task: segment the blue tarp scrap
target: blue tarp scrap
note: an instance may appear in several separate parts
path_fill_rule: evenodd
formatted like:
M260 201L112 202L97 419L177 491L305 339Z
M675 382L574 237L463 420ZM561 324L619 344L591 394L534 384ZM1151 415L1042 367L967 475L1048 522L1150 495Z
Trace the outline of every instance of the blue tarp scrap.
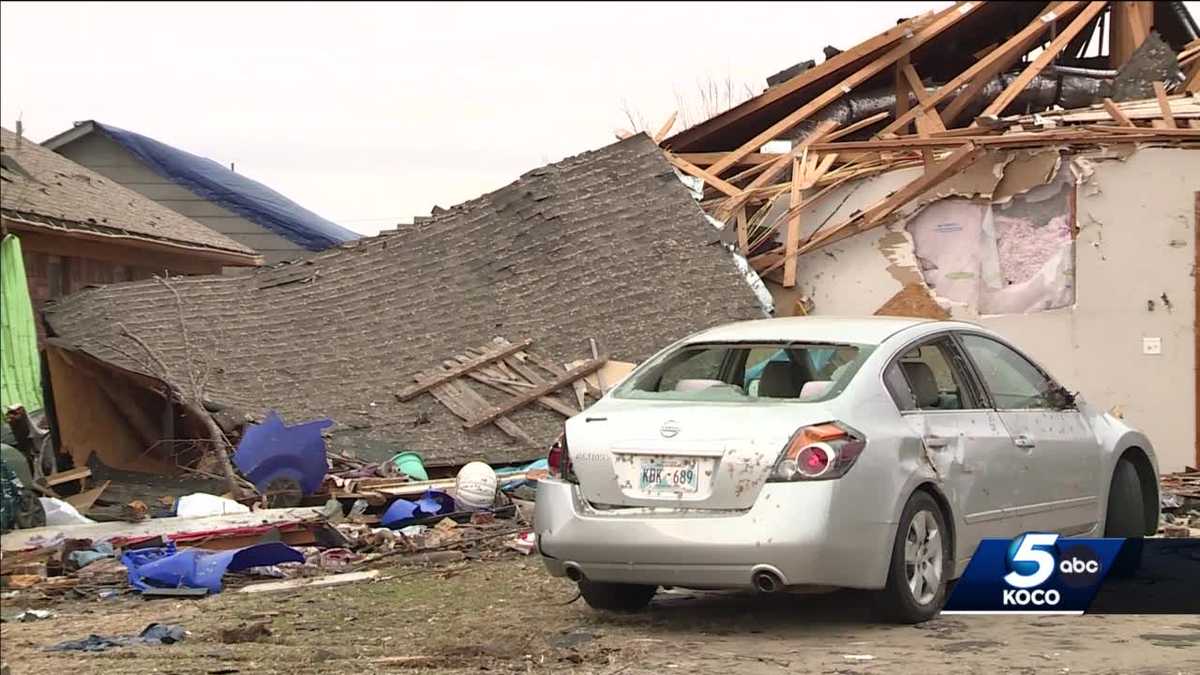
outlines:
M117 143L162 177L180 185L200 197L215 203L310 251L318 251L357 239L359 235L308 210L279 193L210 159L192 154L139 134L94 121L93 126Z
M447 493L436 490L428 490L418 501L412 501L400 498L395 500L388 508L380 518L380 524L384 527L396 529L404 526L416 520L452 513L455 508L453 498Z
M300 551L280 542L270 542L228 551L210 551L194 548L177 551L173 542L164 547L129 550L122 555L121 561L127 568L129 582L136 590L143 591L153 588L205 588L211 593L219 593L222 588L222 578L227 571L238 571L260 566L268 566L286 562L304 562L304 556Z
M263 493L273 480L284 478L295 480L305 495L311 495L319 489L328 469L325 442L320 431L333 424L332 420L326 419L308 422L288 427L276 411L269 411L262 424L248 426L233 456L234 465Z

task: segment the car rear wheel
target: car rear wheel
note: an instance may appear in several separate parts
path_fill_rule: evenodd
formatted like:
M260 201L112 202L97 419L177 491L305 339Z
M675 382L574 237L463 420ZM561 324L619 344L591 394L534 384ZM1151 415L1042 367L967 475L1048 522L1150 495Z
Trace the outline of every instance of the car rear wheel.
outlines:
M1131 539L1122 546L1112 566L1112 573L1117 576L1130 576L1136 572L1141 563L1142 543L1145 527L1144 503L1141 490L1141 484L1136 467L1129 461L1121 459L1115 467L1109 494L1104 531L1105 537L1122 538Z
M919 491L910 498L901 516L892 553L887 584L881 595L882 609L891 620L903 623L917 623L925 621L936 615L945 602L948 581L952 571L952 558L944 514L938 504L929 494Z
M657 586L598 582L583 580L578 583L581 595L587 604L594 609L621 612L634 612L644 609L649 603L657 591Z

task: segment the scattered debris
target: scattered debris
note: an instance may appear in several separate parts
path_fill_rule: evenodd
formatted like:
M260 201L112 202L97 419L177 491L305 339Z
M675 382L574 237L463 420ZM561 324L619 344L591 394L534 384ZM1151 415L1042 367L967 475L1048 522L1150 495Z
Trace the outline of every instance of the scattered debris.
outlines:
M46 648L49 651L73 651L96 652L105 651L111 648L117 647L143 645L170 645L181 641L186 637L186 632L181 626L168 624L152 623L136 636L105 636L94 634L82 639L65 641Z

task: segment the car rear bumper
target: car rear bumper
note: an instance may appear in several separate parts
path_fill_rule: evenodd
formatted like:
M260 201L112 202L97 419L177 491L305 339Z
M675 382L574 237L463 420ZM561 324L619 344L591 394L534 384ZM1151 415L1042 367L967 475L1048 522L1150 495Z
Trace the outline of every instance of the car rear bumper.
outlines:
M557 480L539 480L534 524L543 560L551 575L564 576L572 569L590 580L702 588L751 588L754 573L766 570L777 575L784 585L811 585L877 589L885 584L895 525L860 513L862 503L871 500L855 498L856 486L842 481L766 484L749 511L680 511L671 509L595 510L582 500L576 485Z

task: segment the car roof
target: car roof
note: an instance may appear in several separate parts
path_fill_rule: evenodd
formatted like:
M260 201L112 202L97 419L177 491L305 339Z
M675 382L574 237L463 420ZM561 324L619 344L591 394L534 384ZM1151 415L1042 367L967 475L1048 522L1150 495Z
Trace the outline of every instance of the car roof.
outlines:
M877 345L898 332L918 325L932 327L936 325L952 328L979 328L960 321L942 321L911 318L872 316L851 317L847 316L803 316L774 318L739 322L714 327L693 335L687 339L687 343L704 342L804 340L809 341Z

